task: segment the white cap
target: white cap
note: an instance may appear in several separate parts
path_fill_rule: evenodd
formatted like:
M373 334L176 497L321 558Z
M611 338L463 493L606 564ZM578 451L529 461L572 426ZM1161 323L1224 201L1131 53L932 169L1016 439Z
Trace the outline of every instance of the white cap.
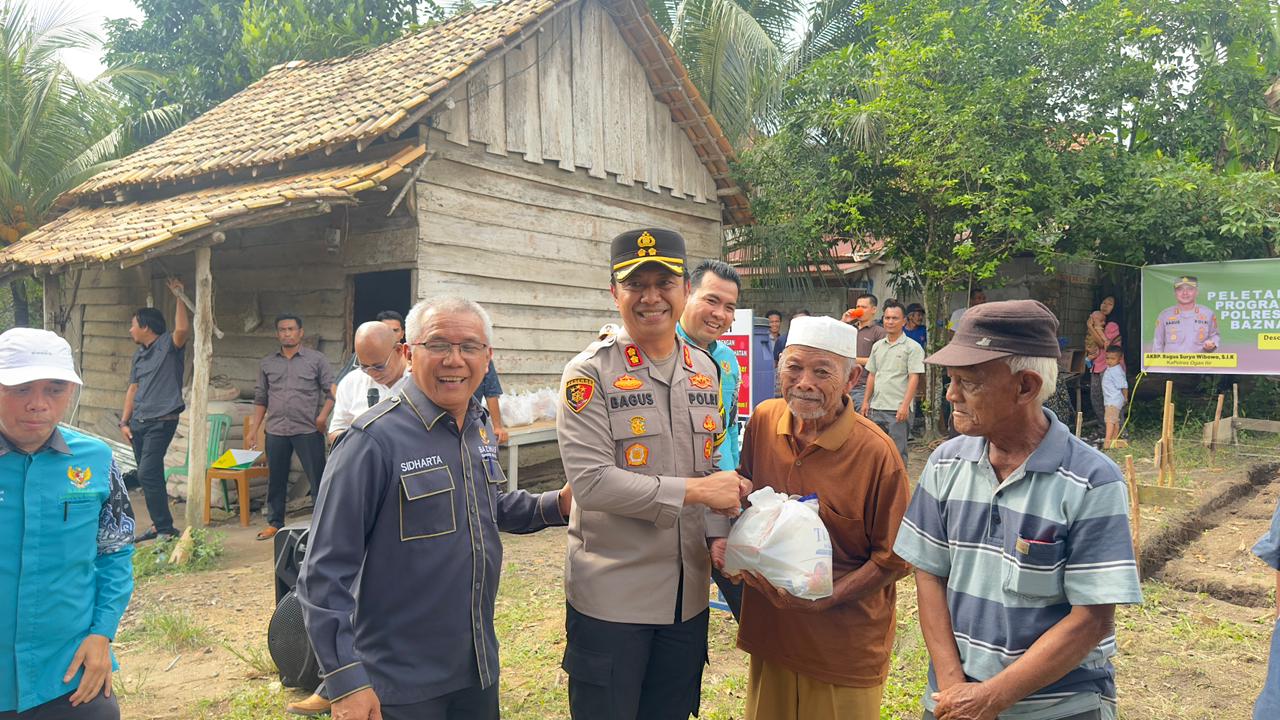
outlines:
M82 381L75 371L71 348L65 340L51 331L29 328L13 328L0 335L0 385L15 386L38 380L60 380L82 385Z
M792 319L787 336L787 346L800 345L830 352L848 358L856 358L857 330L853 326L827 316L804 316Z

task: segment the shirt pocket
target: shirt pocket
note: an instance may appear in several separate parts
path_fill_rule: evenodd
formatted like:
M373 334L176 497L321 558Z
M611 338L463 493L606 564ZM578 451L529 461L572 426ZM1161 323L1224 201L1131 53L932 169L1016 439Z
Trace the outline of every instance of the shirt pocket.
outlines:
M834 567L846 571L852 571L866 563L870 555L870 546L864 522L861 518L839 513L823 502L819 499L819 515L827 529L832 545L833 563Z
M703 407L693 407L689 409L695 447L696 459L695 468L702 471L715 469L712 462L715 452L716 440L724 430L723 420L717 408Z
M456 519L453 499L454 483L450 468L446 465L401 475L400 518L401 541L431 538L452 533L456 530Z
M495 455L481 455L481 463L486 481L487 493L490 500L490 508L496 522L497 516L497 498L504 492L507 481L505 474L499 462L499 456Z
M104 499L99 493L81 493L58 501L53 511L62 523L60 537L63 544L63 558L69 562L92 562L96 557L98 528Z
M1007 592L1025 597L1052 598L1060 596L1063 592L1066 547L1065 541L1045 542L1031 540L1019 535L1016 542L1014 558L1005 558L1003 589Z
M654 408L640 409L628 409L613 410L609 416L611 432L616 444L616 464L620 468L638 471L648 467L656 461L655 452L661 450L656 444L664 438L659 437L664 431L664 418L661 412Z

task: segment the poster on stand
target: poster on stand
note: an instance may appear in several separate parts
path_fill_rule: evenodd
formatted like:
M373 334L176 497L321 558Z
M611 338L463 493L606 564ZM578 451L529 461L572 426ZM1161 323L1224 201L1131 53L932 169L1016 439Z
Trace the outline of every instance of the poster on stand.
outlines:
M752 409L751 348L753 313L752 309L737 309L729 332L719 339L733 350L737 358L741 372L741 380L737 402L737 416L744 421L750 416Z
M1217 262L1187 263L1142 267L1141 309L1142 327L1142 369L1147 372L1214 374L1280 374L1280 258Z

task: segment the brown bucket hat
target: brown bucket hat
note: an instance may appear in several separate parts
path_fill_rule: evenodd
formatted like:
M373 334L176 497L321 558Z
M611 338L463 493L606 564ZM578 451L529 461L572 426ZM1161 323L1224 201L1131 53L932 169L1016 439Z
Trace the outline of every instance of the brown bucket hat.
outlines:
M948 367L965 367L1012 355L1060 358L1061 352L1058 337L1059 321L1046 306L1036 300L1013 300L986 303L967 308L958 324L953 339L939 351L926 358L925 362Z

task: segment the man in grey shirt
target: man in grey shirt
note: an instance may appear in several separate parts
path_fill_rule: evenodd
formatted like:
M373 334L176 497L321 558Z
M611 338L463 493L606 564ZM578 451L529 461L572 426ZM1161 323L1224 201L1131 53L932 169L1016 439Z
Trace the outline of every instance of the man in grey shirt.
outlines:
M179 298L176 304L173 331L168 333L163 314L156 308L140 308L134 313L129 330L130 338L139 345L132 360L128 387L119 425L122 436L133 446L139 481L153 526L134 539L138 542L154 539L159 535L177 536L169 506L164 475L164 458L177 427L180 414L185 408L182 396L185 345L190 335L190 325L185 305ZM178 278L170 278L166 284L176 298L184 286Z
M269 468L268 491L269 525L258 534L259 541L272 538L284 523L285 505L292 454L296 452L309 481L312 499L318 497L320 480L325 466L325 431L335 399L334 376L327 360L321 352L301 346L304 334L301 317L285 314L277 317L275 322L280 349L262 359L254 398L255 414L250 431L251 447L256 447L257 430L265 419L265 442Z

